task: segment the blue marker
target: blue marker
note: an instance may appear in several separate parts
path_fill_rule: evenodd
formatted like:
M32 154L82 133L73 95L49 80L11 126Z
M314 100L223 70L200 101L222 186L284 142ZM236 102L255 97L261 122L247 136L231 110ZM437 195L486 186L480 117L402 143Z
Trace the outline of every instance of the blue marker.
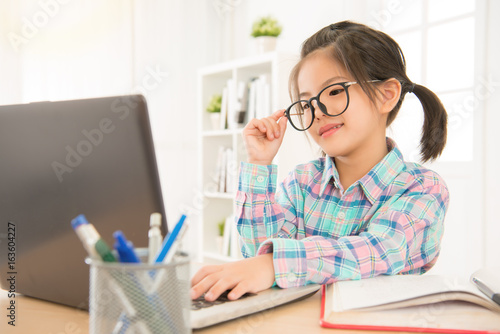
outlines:
M183 214L171 233L166 236L160 251L157 256L155 260L156 263L166 262L167 264L171 260L175 252L178 245L180 239L186 228L185 220L187 216Z
M118 253L121 262L134 263L139 263L141 262L139 258L136 254L134 248L133 243L125 238L125 236L122 231L117 231L113 233L113 237L115 238L116 242L114 246Z

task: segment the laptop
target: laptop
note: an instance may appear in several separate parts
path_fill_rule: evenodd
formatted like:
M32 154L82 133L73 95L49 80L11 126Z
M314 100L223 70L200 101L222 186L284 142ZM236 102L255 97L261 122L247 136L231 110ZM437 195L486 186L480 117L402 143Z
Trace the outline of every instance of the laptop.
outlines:
M15 288L17 293L83 309L88 309L89 289L89 266L83 262L87 254L71 225L71 220L79 214L84 214L110 246L115 242L111 234L119 228L138 247L146 247L150 213L157 212L165 215L146 103L142 96L133 95L55 102L41 102L0 107L0 250L0 287L9 291L8 277L15 276ZM8 245L15 247L15 255L8 253ZM163 231L166 232L166 221L163 217Z
M14 275L16 293L83 309L88 309L89 289L89 267L83 261L87 254L69 222L82 212L111 246L114 242L111 234L119 229L138 247L146 247L150 213L157 212L162 214L163 236L168 233L146 103L141 95L131 95L55 102L41 102L0 107L0 177L3 181L0 190L0 283L1 289L10 290L8 278ZM190 316L191 328L202 328L287 303L311 295L319 289L319 285L309 285L304 287L288 289L273 288L235 301L229 301L223 297L213 304L200 300L193 302ZM15 255L9 254L7 245L15 246Z

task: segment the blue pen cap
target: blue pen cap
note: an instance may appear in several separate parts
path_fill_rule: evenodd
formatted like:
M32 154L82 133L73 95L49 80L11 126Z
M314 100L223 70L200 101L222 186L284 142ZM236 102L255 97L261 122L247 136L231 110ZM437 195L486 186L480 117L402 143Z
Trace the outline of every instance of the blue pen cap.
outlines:
M127 240L124 235L122 231L117 231L112 234L116 241L114 247L118 253L121 262L126 262L139 263L140 261L134 250L133 242Z
M71 221L71 226L72 224L73 229L75 229L81 225L84 225L89 224L85 216L86 215L80 214Z

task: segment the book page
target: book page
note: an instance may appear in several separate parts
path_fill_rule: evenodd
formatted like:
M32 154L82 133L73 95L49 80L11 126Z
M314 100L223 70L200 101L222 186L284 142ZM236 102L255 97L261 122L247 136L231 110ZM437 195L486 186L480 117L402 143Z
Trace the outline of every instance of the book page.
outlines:
M349 310L371 307L382 305L434 294L440 294L460 291L475 295L489 303L494 303L485 296L471 283L466 280L434 275L398 275L394 276L382 276L354 281L343 281L334 283L334 296L332 308L334 312L341 312ZM443 295L441 300L450 299Z

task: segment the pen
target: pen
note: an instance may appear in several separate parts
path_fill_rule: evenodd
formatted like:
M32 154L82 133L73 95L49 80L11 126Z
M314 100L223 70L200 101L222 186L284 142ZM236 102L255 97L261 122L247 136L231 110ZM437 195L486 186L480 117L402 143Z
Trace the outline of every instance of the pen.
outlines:
M84 215L81 214L74 218L71 222L73 228L80 239L91 258L95 259L100 258L105 262L116 262L116 259L112 253L110 248L102 238L93 225L89 223Z
M186 215L183 214L180 218L179 222L175 226L172 232L167 235L162 245L161 249L156 258L155 263L165 262L168 263L172 258L178 245L180 238L179 238L185 230L185 223Z
M123 232L119 230L113 233L113 235L116 241L114 247L117 251L119 256L120 262L131 263L139 263L141 262L139 258L136 254L132 242L127 240Z
M148 261L150 264L154 263L156 256L160 249L162 242L162 237L160 229L161 221L161 213L152 213L150 217L150 229L148 233Z
M161 249L156 258L155 263L169 263L172 259L175 254L177 248L188 225L185 222L187 216L183 214L178 222L175 226L171 233L166 236ZM166 273L166 270L162 270L157 274L155 278L152 286L149 292L156 292L164 281Z
M500 305L500 293L496 293L494 292L479 279L473 276L472 280L476 285L481 292L491 299L497 304Z

